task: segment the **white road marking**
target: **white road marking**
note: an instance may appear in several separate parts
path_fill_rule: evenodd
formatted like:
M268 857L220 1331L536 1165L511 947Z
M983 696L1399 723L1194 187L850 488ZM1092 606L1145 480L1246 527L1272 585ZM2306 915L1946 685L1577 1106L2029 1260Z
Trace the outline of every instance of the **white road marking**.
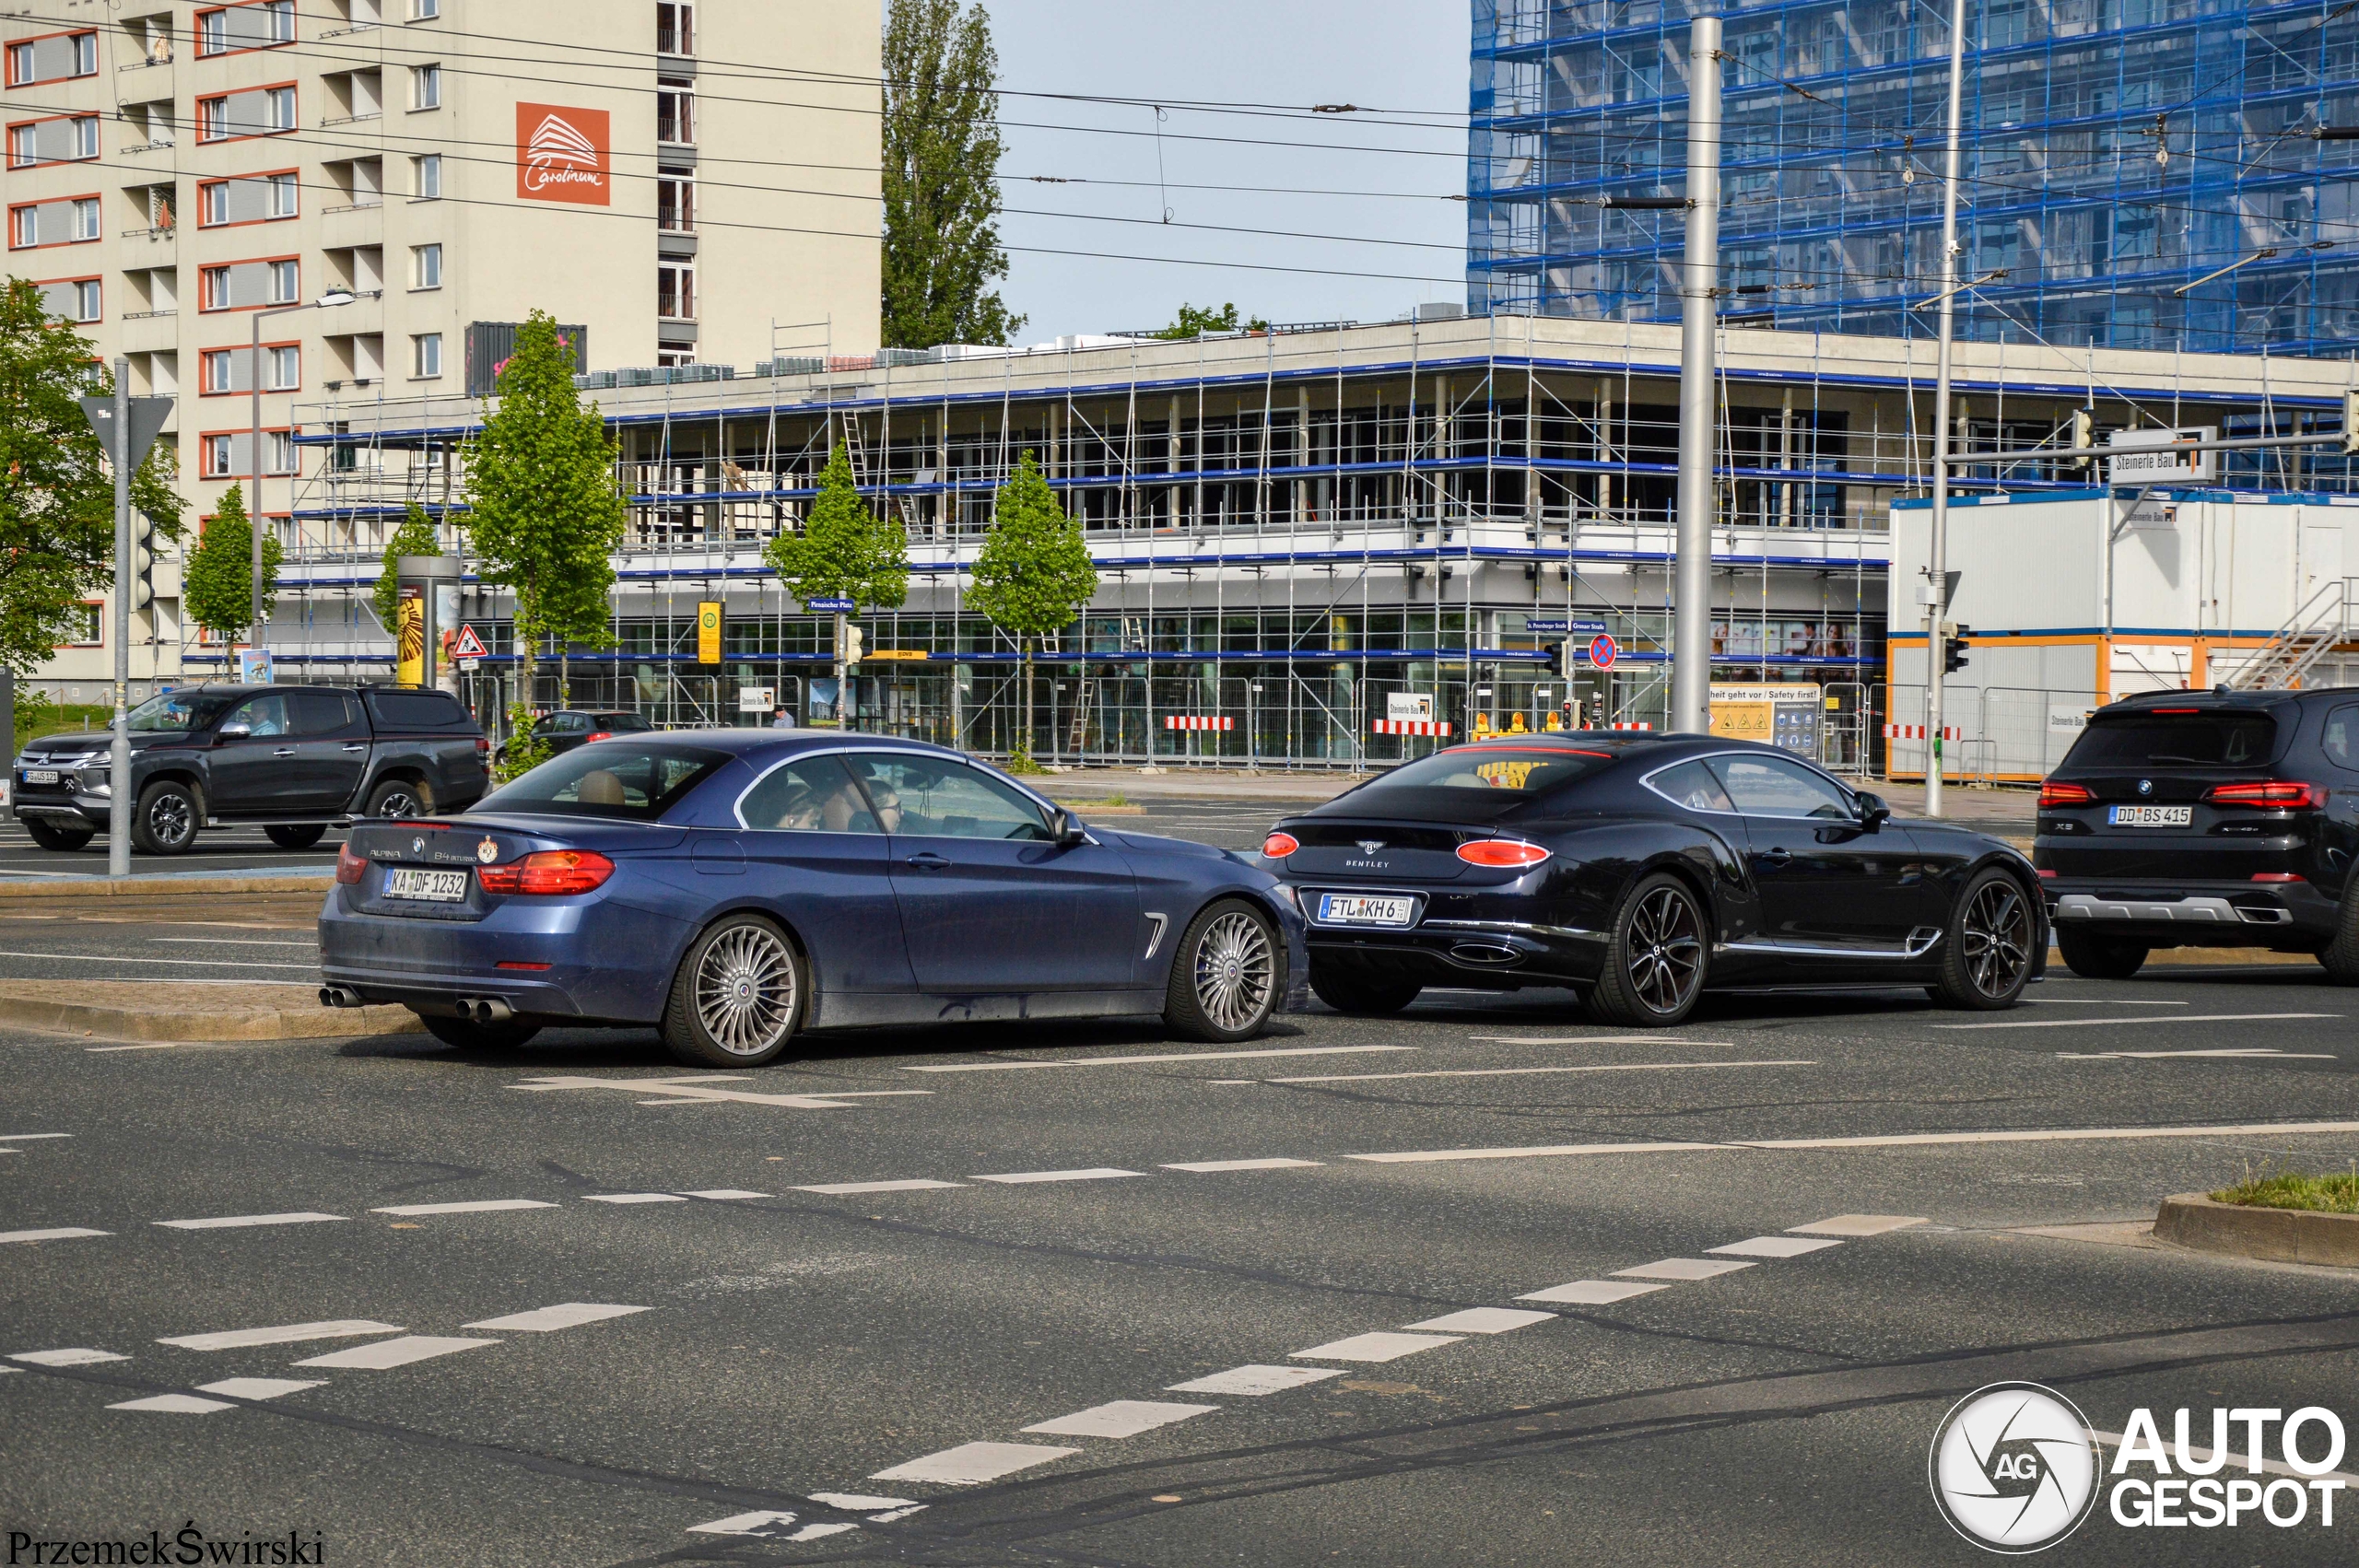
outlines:
M927 1095L933 1091L816 1091L802 1094L780 1094L722 1086L757 1081L745 1076L694 1075L657 1079L606 1079L570 1075L539 1077L510 1084L509 1088L529 1092L580 1090L609 1090L639 1094L654 1092L663 1097L640 1100L640 1105L658 1106L705 1103L738 1103L807 1109L857 1109L841 1102L866 1098Z
M952 1485L981 1484L1013 1473L1080 1452L1077 1448L973 1441L873 1473L869 1479L932 1482Z
M1100 1437L1113 1439L1123 1438L1219 1410L1219 1406L1124 1399L1120 1399L1020 1429L1028 1433Z
M685 1196L672 1193L643 1192L584 1195L583 1201L620 1205L681 1202L688 1201Z
M85 1047L90 1054L107 1054L125 1052L160 1050L181 1048L181 1043L171 1042Z
M261 945L317 950L318 942L294 942L263 939L182 938L153 937L147 940L161 943L212 945Z
M1265 1158L1169 1164L1160 1168L1201 1174L1290 1168L1307 1168L1320 1166L1323 1162L1286 1158Z
M1295 1358L1338 1360L1367 1363L1383 1363L1460 1341L1460 1336L1379 1331L1354 1336L1288 1354Z
M2359 1131L2359 1121L2226 1124L2223 1125L2138 1128L2033 1129L1960 1133L1892 1135L1831 1139L1768 1141L1734 1144L1731 1147L1769 1150L1785 1149L1858 1148L2061 1141L2283 1135L2307 1133L2339 1133Z
M323 1380L304 1380L241 1376L198 1386L199 1391L251 1400L264 1400L325 1385Z
M2290 1053L2270 1047L2143 1051L2118 1051L2090 1053L2057 1052L2056 1059L2065 1060L2212 1059L2341 1059L2336 1053Z
M68 1139L75 1135L59 1132L32 1132L34 1133L0 1134L0 1142L20 1142L37 1141Z
M1253 1364L1236 1368L1166 1387L1166 1391L1250 1397L1267 1396L1331 1377L1343 1375L1343 1369L1335 1368Z
M794 1523L797 1515L791 1512L769 1511L754 1511L688 1527L689 1532L778 1539L780 1527Z
M722 1189L689 1190L684 1195L690 1198L719 1201L739 1200L771 1197L771 1194L744 1189Z
M871 1193L953 1188L964 1187L964 1183L930 1179L905 1179L831 1184L797 1187L792 1189L826 1195L858 1195Z
M1734 1042L1716 1040L1701 1040L1657 1034L1622 1036L1522 1037L1479 1035L1469 1036L1470 1041L1530 1046L1584 1045L1675 1045L1721 1048L1732 1047Z
M48 1366L71 1366L129 1360L125 1355L88 1348L65 1348L54 1350L11 1353L7 1359L30 1364Z
M1763 1258L1785 1258L1802 1256L1819 1250L1842 1245L1838 1239L1807 1239L1796 1236L1756 1236L1743 1241L1705 1249L1708 1254Z
M1619 1278L1684 1281L1700 1281L1757 1266L1746 1261L1674 1258L1613 1272Z
M0 1232L0 1244L106 1236L111 1234L101 1230L77 1227L64 1227L50 1229Z
M331 1320L276 1327L205 1333L158 1339L160 1344L198 1351L213 1351L403 1332L402 1327L370 1320Z
M1716 1150L1726 1145L1684 1141L1666 1141L1485 1148L1382 1153L1346 1155L1351 1160L1372 1163L1418 1163L1548 1157L1595 1154L1621 1154Z
M283 1213L229 1216L154 1222L158 1226L185 1230L203 1230L253 1227L343 1221L345 1216L311 1211L297 1211Z
M1575 1305L1609 1305L1669 1287L1664 1283L1646 1283L1631 1281L1598 1280L1579 1280L1520 1295L1514 1299Z
M1277 1084L1299 1084L1398 1080L1659 1071L1708 1071L1738 1069L1816 1066L1816 1060L1774 1059L1768 1060L1717 1061L1688 1063L1622 1063L1473 1070L1441 1070L1395 1073L1276 1078L1262 1081Z
M1111 1167L1093 1167L1077 1169L1027 1172L976 1176L973 1179L1010 1185L1109 1179L1140 1176L1139 1172Z
M1963 1024L1932 1024L1933 1028L1954 1031L2076 1027L2119 1027L2118 1022L2110 1019L2097 1018L2090 1019L2048 1019ZM2176 1024L2200 1023L2338 1019L2343 1015L2304 1012L2241 1014L2177 1015L2152 1018L2149 1023Z
M310 971L317 969L318 965L278 963L262 961L147 959L129 956L9 951L0 950L0 957L100 962L119 965L221 967L263 967Z
M232 1403L183 1394L165 1394L110 1404L106 1408L111 1410L193 1414L208 1414L238 1408Z
M1053 1061L1024 1060L957 1064L903 1066L900 1071L931 1073L951 1073L1166 1063L1196 1061L1409 1051L1421 1047L1394 1045L1277 1048L1085 1058Z
M1427 1320L1404 1326L1407 1330L1468 1334L1493 1335L1555 1319L1558 1315L1542 1311L1491 1307L1480 1307L1462 1310Z
M344 1369L382 1370L399 1367L425 1360L505 1342L500 1340L435 1336L405 1336L298 1362L297 1366Z
M1847 1238L1865 1238L1931 1223L1920 1217L1854 1213L1841 1215L1789 1228L1787 1234Z
M810 1493L812 1501L852 1512L869 1512L885 1509L921 1509L925 1505L907 1499L826 1492Z
M405 1217L556 1208L559 1205L551 1202L516 1199L447 1202L375 1208L370 1211Z
M858 1525L846 1522L820 1522L808 1525L783 1539L792 1541L803 1541L824 1538L858 1529Z
M650 1311L646 1306L582 1303L568 1303L462 1325L467 1329L546 1332Z
M2051 997L2020 999L2021 1005L2062 1005L2182 1007L2191 1005L2184 1000L2165 1000L2103 998L2077 998Z

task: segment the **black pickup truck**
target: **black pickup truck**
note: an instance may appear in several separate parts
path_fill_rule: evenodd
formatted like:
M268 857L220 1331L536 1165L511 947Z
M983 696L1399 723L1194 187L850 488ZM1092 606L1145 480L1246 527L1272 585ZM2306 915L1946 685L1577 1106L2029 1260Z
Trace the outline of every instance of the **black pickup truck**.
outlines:
M170 855L188 851L204 827L260 825L282 847L302 849L355 815L400 816L462 810L487 790L489 741L458 700L440 691L363 685L205 685L162 692L130 714L134 845L147 853ZM111 797L110 733L46 735L30 743L15 761L10 809L37 843L52 850L78 850L109 825Z

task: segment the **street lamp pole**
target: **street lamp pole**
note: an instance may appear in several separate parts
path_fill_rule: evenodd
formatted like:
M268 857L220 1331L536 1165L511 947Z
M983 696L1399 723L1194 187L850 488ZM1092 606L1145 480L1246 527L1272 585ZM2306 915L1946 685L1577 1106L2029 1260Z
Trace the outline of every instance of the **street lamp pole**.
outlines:
M1961 135L1964 41L1966 13L1966 0L1952 0L1942 228L1942 293L1940 297L1934 424L1933 491L1930 531L1927 741L1929 746L1925 790L1925 813L1938 818L1942 811L1944 679L1947 650L1945 626L1949 612L1946 559L1949 503L1952 378L1955 302L1959 289L1958 191L1961 174Z
M356 296L341 288L330 290L315 301L254 312L252 321L252 342L248 369L251 397L250 484L247 503L251 549L250 647L260 649L263 643L264 556L262 492L264 466L261 401L263 374L261 367L262 325L264 321L313 309L333 309L352 303Z

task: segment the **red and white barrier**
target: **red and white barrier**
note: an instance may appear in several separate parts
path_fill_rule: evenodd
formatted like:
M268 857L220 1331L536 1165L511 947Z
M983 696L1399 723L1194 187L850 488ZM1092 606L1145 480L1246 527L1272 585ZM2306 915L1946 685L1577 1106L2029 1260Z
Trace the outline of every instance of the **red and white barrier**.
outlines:
M1164 728L1169 731L1227 731L1234 730L1235 720L1233 717L1208 716L1183 716L1167 715L1164 720Z
M1651 723L1647 721L1615 721L1609 724L1608 728L1614 731L1650 731L1652 728Z
M1380 735L1417 735L1449 736L1453 731L1449 721L1372 720L1372 732Z
M1890 739L1924 740L1928 738L1928 728L1923 725L1887 724L1883 727L1884 738ZM1962 738L1960 730L1956 727L1943 727L1941 737L1946 741L1956 741Z

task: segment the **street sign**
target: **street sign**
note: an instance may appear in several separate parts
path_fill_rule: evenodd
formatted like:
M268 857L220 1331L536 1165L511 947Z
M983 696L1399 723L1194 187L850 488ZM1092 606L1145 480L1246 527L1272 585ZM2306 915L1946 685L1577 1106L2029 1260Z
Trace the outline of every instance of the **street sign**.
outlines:
M1548 632L1571 634L1577 636L1592 637L1605 633L1607 629L1606 623L1602 620L1556 617L1527 617L1525 624L1527 630L1535 633Z
M776 707L774 688L766 686L740 686L738 690L738 708L741 713L753 712L769 712Z
M1426 721L1433 719L1433 696L1429 694L1421 694L1394 692L1386 694L1387 719L1395 721Z
M852 613L856 607L853 600L847 597L813 597L804 601L804 610L809 613Z
M462 625L455 637L449 656L454 660L469 660L487 657L487 650L471 625Z
M1618 658L1619 649L1617 642L1611 635L1601 632L1591 638L1588 646L1588 655L1590 662L1600 670L1611 669Z
M135 396L128 398L130 448L125 467L135 471L141 465L172 410L174 399L169 396ZM113 453L113 401L111 397L83 397L76 400L111 457Z
M2214 476L2213 452L2184 451L2186 444L2218 439L2217 428L2212 426L2162 429L2118 430L2109 434L2107 445L2120 454L2108 459L2110 483L2147 485L2173 481L2209 482Z
M698 664L720 664L722 661L722 632L723 604L719 602L699 602L698 608Z

